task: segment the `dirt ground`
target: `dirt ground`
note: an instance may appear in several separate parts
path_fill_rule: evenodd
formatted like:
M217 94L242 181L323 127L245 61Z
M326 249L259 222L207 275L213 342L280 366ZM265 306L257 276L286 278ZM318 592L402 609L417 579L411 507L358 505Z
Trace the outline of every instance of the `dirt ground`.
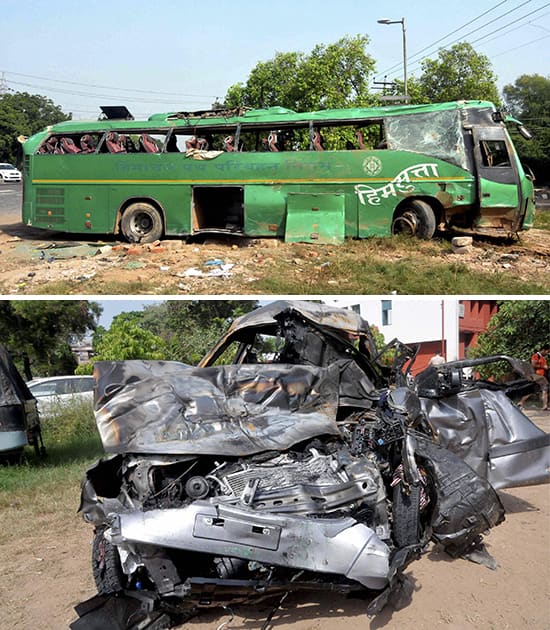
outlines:
M18 211L2 212L0 219L0 292L5 295L15 295L59 293L77 294L134 293L199 295L203 294L250 295L266 293L264 280L277 273L291 273L297 278L309 279L311 285L299 283L304 294L319 293L320 281L327 293L339 293L341 280L327 280L339 262L349 258L365 257L367 250L357 241L350 241L344 246L284 243L275 239L211 239L202 244L168 239L148 245L130 245L111 240L82 240L83 236L61 234L29 228L21 224ZM426 264L440 263L443 256L448 263L454 262L465 265L473 271L491 274L504 273L515 279L550 287L550 231L533 229L523 234L519 243L508 244L478 240L465 252L454 254L435 247L428 242L418 242L417 257L424 252ZM379 247L368 249L368 256L373 255L376 263L397 262L401 256L398 252ZM63 288L52 291L47 288L54 282L64 282ZM124 282L129 289L116 287Z
M506 510L506 521L486 535L487 548L499 564L495 572L462 559L453 560L431 545L421 559L409 565L407 573L415 588L411 603L397 612L388 608L370 621L365 614L366 601L346 598L333 594L306 594L289 596L273 618L270 629L331 630L337 627L412 630L441 627L450 630L516 630L520 628L546 630L550 629L550 500L549 485L504 490L499 493ZM5 542L0 545L0 592L3 600L0 609L0 628L57 630L66 627L77 618L72 607L95 594L90 564L91 529L75 514L79 491L75 486L69 497L64 497L55 514L37 516L36 523L20 523L17 505L11 506L13 530L3 532ZM221 609L209 610L180 627L191 630L252 630L260 628L272 608L265 603L258 606L237 606L232 614ZM530 411L529 415L547 432L550 428L550 414Z

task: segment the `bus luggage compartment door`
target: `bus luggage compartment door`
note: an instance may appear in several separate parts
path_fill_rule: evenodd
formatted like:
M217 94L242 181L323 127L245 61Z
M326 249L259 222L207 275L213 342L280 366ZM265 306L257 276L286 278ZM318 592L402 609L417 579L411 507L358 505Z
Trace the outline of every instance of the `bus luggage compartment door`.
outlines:
M478 127L473 129L473 136L475 144L474 153L477 172L477 182L479 201L479 214L474 228L503 230L507 232L514 232L520 228L522 209L520 190L520 181L513 150L507 137L505 129L500 127Z
M285 242L315 242L333 244L343 243L345 235L345 193L289 193L287 199L287 206L285 236Z
M244 190L243 186L206 185L202 186L193 186L192 191L192 233L209 232L219 232L242 233L244 226Z

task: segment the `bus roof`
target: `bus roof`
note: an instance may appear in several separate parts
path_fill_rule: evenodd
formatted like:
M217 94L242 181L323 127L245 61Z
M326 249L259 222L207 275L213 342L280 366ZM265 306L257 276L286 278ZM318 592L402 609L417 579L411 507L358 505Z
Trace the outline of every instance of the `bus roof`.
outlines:
M64 121L48 127L46 131L58 133L67 133L83 131L95 131L115 129L124 130L143 130L159 127L210 127L235 125L239 123L247 123L251 125L283 125L291 123L307 123L311 121L321 124L332 122L344 123L349 120L351 124L363 120L376 120L388 117L456 109L478 108L495 110L494 104L487 101L457 101L445 103L364 108L334 109L298 113L282 107L272 107L263 109L245 110L186 112L173 112L152 114L148 120L106 120L84 121Z
M474 100L466 100L441 103L412 105L396 105L366 108L329 109L310 112L298 112L278 106L261 109L247 110L240 108L229 110L205 110L197 112L173 112L152 114L147 120L105 119L88 121L78 120L64 121L50 126L26 140L25 153L33 153L44 139L51 134L101 133L111 130L133 133L173 128L188 129L191 136L197 128L214 129L219 126L221 131L238 124L243 124L250 129L259 128L280 128L297 124L305 126L311 123L322 126L331 124L342 125L348 124L353 125L383 120L384 118L442 111L471 109L496 110L494 104L488 101Z

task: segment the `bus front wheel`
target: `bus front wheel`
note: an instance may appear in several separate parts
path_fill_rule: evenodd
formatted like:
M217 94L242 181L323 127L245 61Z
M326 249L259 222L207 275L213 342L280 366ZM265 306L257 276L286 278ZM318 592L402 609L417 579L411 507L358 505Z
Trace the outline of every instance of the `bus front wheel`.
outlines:
M431 206L426 202L419 200L411 200L404 205L395 217L392 224L392 234L397 234L402 233L414 236L424 239L430 239L434 235L436 227L436 220L434 212Z
M158 210L151 205L146 203L139 202L129 205L121 216L120 227L121 231L125 239L130 242L137 243L149 243L159 239L163 233L163 225L162 218Z

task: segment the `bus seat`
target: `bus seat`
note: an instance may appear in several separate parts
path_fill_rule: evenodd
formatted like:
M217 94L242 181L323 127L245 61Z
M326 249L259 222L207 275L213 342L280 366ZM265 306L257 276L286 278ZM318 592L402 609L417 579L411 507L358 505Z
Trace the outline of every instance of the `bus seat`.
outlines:
M149 135L145 133L141 133L139 140L140 146L141 151L149 153L158 153L159 151L158 147L153 138Z
M314 132L313 139L313 146L316 151L324 151L324 149L322 145L322 139L321 135L319 131L315 130Z
M186 150L190 150L198 148L197 147L197 140L196 136L194 136L189 139L185 141Z
M57 137L53 136L46 141L46 142L44 146L46 153L54 154L55 153L59 153L58 146L58 141Z
M322 145L322 140L320 132L318 130L314 130L312 143L315 151L323 151L324 149Z
M227 136L224 140L223 142L224 150L230 152L234 152L235 150L234 141L234 137L232 136Z
M95 152L95 142L92 136L86 134L81 137L80 141L81 151L82 154L86 154Z
M278 146L277 145L278 138L276 133L272 132L271 132L268 137L268 145L269 151L274 152L278 152L279 150Z
M60 141L63 149L65 153L75 154L80 152L80 149L75 145L74 141L70 138L62 137Z
M106 139L106 145L110 153L117 153L126 151L124 147L120 143L118 133L114 132L109 132Z

